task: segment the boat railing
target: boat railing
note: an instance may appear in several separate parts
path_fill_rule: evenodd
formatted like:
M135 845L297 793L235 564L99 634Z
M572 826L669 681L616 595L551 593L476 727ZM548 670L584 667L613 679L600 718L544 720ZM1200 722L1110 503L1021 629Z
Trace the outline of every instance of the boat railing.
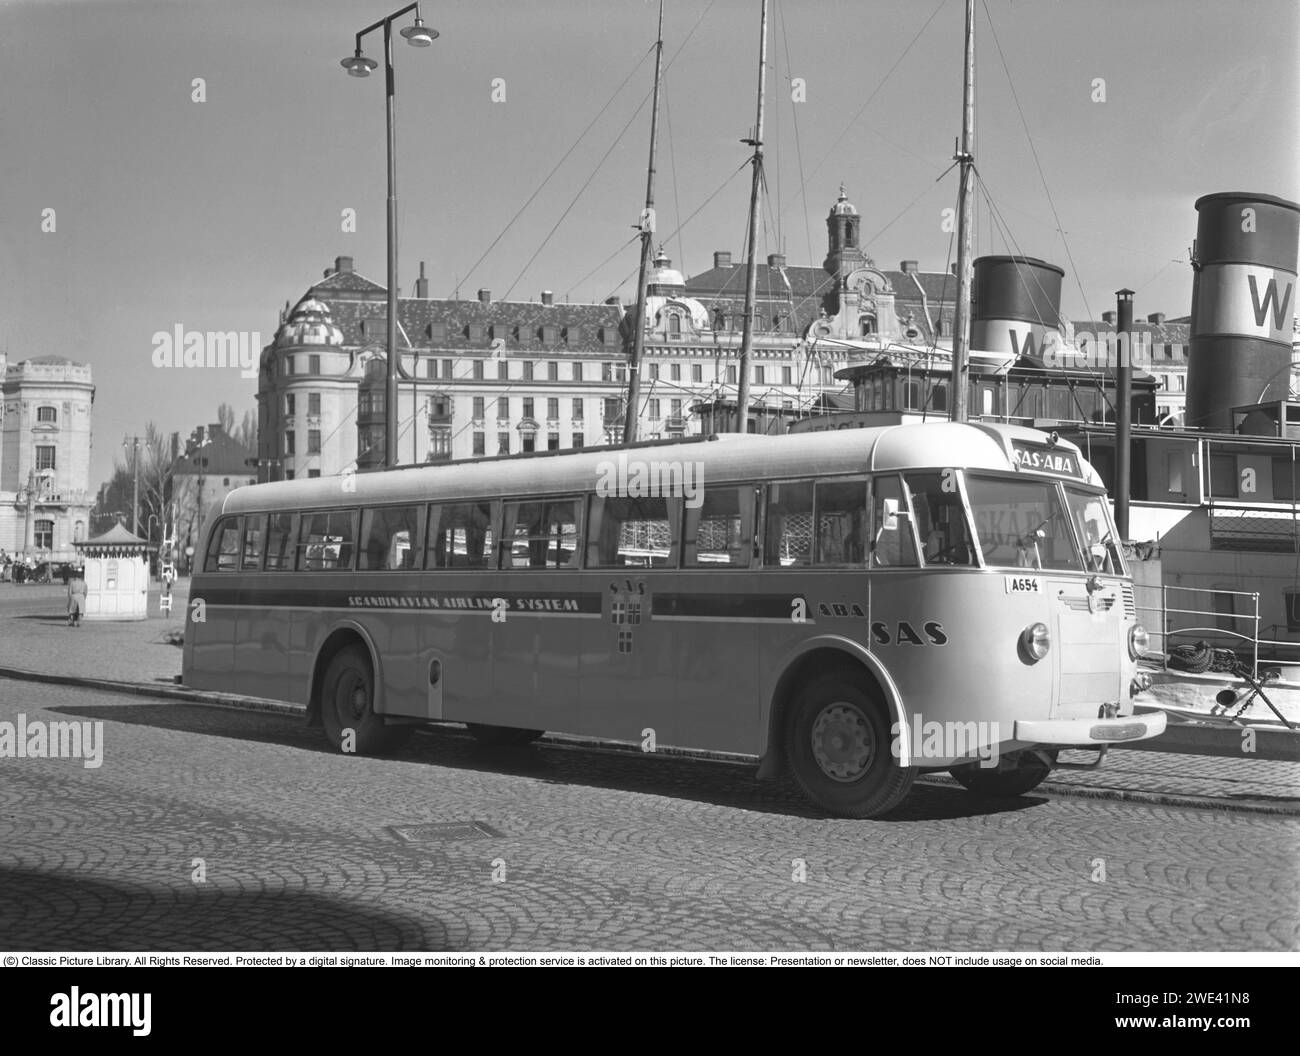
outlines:
M1206 588L1161 585L1159 606L1137 606L1137 610L1149 633L1152 649L1148 655L1154 660L1159 652L1167 667L1170 653L1175 646L1190 645L1204 641L1214 648L1232 650L1239 662L1248 664L1253 678L1258 678L1261 646L1266 654L1297 649L1297 643L1262 639L1260 635L1259 593ZM1236 599L1247 599L1243 605ZM1197 607L1208 603L1209 608Z

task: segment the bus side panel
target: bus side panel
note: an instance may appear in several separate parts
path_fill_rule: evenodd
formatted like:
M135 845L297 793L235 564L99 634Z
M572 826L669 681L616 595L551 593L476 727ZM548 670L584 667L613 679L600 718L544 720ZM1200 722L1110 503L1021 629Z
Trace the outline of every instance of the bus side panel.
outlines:
M418 612L395 610L365 613L362 622L381 652L383 691L379 696L377 707L378 713L408 716L426 716L429 702L427 668L423 659L421 624L424 617Z
M429 665L435 660L441 663L441 689L432 686L427 696L427 707L424 713L428 718L458 721L480 721L482 716L490 712L493 695L493 678L491 660L490 616L485 612L420 614L421 672L427 676Z
M235 625L235 641L237 645L238 668L234 673L234 685L237 692L264 698L290 700L296 695L290 676L289 647L289 610L257 604L257 599L250 589L259 586L256 578L244 577L241 592L241 606L237 613Z
M231 678L235 663L236 610L226 605L206 603L205 590L213 584L213 577L195 577L191 590L190 616L186 630L187 640L193 643L189 651L190 667L185 673L186 684L195 688L229 692L233 689ZM196 610L193 600L203 600L205 604Z
M646 575L644 570L632 568L625 570L612 569L589 573L588 589L595 587L601 594L600 620L584 621L579 722L582 735L647 744L652 732L654 744L681 745L689 743L682 738L677 711L681 705L680 670L684 662L682 650L690 648L683 626L658 617L654 609L654 594L672 578L671 572Z
M673 577L667 589L657 588L652 622L671 623L677 644L675 663L677 686L673 743L701 749L756 754L760 740L759 721L760 715L758 645L760 624L772 619L776 612L763 579L748 572L721 570L682 573Z

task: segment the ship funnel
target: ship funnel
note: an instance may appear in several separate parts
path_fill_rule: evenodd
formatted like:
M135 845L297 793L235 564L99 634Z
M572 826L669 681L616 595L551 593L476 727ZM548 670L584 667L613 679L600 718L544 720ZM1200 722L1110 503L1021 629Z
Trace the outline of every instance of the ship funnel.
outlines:
M1300 243L1300 205L1265 194L1215 193L1195 201L1198 216L1185 422L1187 426L1229 432L1232 428L1231 408L1286 399L1289 391L1298 247Z
M1060 300L1063 269L1037 258L1022 256L985 256L974 260L974 271L970 346L972 367L996 368L1011 363L1022 355L1041 358L1046 348L1058 339L1060 324Z

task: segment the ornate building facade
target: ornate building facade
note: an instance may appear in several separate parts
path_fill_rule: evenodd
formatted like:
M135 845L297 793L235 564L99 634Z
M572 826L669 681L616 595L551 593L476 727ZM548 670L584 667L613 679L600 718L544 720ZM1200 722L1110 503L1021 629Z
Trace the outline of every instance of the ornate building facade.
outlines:
M95 390L90 367L58 356L43 356L8 364L0 355L3 418L0 422L0 548L11 554L31 555L36 560L75 561L74 541L87 538L92 496L89 488L92 410Z
M565 304L545 290L536 301L495 301L485 288L472 300L430 299L422 267L413 298L398 298L399 394L398 460L403 464L526 451L555 450L618 442L624 432L630 316L621 303ZM949 334L956 280L951 274L922 273L911 260L895 271L880 270L860 247L860 216L842 190L827 218L828 252L822 267L789 266L776 254L759 267L751 368L750 428L767 411L786 420L819 412L844 388L835 371L898 343L923 348ZM340 257L294 306L285 305L274 341L263 350L259 379L259 481L334 474L383 464L387 309L385 288L355 272L351 257ZM688 435L716 427L717 408L736 404L746 268L717 251L713 268L687 280L661 250L649 275L638 433L643 440Z

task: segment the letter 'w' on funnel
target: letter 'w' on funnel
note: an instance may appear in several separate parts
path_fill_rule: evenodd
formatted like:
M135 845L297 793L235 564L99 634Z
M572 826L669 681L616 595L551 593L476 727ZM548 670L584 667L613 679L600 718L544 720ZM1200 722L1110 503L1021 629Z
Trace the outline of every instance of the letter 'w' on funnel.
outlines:
M1195 203L1198 214L1185 424L1191 427L1228 431L1233 428L1232 408L1287 399L1292 351L1292 319L1295 314L1297 256L1300 239L1300 205L1268 195L1230 192L1205 195Z

